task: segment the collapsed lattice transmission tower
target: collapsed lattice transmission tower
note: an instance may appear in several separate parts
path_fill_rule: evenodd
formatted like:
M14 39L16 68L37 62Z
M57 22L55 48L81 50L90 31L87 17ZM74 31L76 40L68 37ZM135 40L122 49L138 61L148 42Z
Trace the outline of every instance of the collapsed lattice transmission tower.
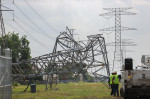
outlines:
M109 66L104 36L103 38L101 34L93 35L88 36L88 39L86 43L81 41L79 42L74 39L72 31L68 28L66 28L66 31L61 33L60 34L56 39L55 45L52 53L47 54L37 57L27 60L16 63L13 63L13 70L14 74L13 75L14 80L19 80L19 78L25 78L23 77L31 78L35 78L39 76L43 76L46 75L46 91L49 87L53 89L58 82L58 79L61 80L67 79L70 74L74 74L71 76L78 76L79 74L83 74L90 69L92 69L95 71L90 72L92 75L102 80L106 80L109 76L110 74L109 70Z
M111 12L104 13L99 15L102 16L115 16L115 25L116 26L102 29L99 30L102 31L115 31L115 48L114 55L113 64L113 68L118 68L117 66L121 67L123 62L122 48L121 45L122 47L121 41L122 37L121 36L121 31L130 30L135 30L137 29L127 27L123 27L121 24L121 15L134 15L137 13L128 12L126 11L132 8L104 8L104 10L107 10Z

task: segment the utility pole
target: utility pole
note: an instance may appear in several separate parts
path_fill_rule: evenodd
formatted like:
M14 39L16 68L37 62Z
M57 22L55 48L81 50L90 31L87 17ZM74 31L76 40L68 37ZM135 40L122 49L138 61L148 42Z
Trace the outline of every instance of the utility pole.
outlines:
M12 10L7 7L3 5L2 4L2 0L0 0L0 36L2 36L2 47L1 51L2 49L2 54L4 54L4 50L7 45L6 46L5 35L6 35L5 31L4 22L3 18L2 11L14 11ZM5 9L2 9L3 8Z
M115 25L116 26L102 29L99 30L102 31L115 31L115 48L114 55L113 64L113 68L117 66L121 67L122 65L123 59L121 43L121 37L122 39L121 35L121 31L130 30L135 30L137 29L127 27L123 27L121 24L121 15L134 15L137 13L128 12L126 11L132 8L104 8L104 10L108 10L109 12L101 14L99 15L102 16L115 16Z
M3 19L2 12L3 11L2 8L2 4L1 0L0 1L0 27L1 25L0 29L1 27L0 31L1 29L0 33L1 31L0 35L2 36L2 48L1 51L2 49L2 54L4 54L5 44L5 39L3 38L5 35L5 31Z

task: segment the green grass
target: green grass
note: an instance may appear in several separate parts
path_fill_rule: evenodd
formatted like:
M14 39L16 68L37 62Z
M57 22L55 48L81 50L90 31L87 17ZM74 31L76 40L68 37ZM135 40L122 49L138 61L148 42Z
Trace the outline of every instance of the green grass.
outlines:
M73 83L63 84L59 84L52 90L48 89L50 90L45 91L45 85L37 85L36 93L30 93L30 88L25 92L20 92L22 91L27 87L23 85L16 86L18 87L13 88L13 92L12 97L14 99L121 99L117 97L110 96L110 90L103 85L104 84L98 83L86 83L80 82L82 83ZM54 89L57 88L57 90Z

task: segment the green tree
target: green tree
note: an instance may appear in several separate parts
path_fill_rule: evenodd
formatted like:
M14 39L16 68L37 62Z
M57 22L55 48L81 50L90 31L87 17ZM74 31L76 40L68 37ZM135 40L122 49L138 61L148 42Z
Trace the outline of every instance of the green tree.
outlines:
M26 39L26 36L22 36L21 41L21 47L20 56L20 60L26 60L32 57L30 55L31 51L30 53L30 47L29 46L30 42Z
M31 58L30 53L31 53L29 45L31 43L27 40L26 36L22 36L20 39L19 34L20 33L13 33L15 32L11 33L9 31L9 33L5 35L6 36L2 38L1 36L0 39L0 45L2 48L2 40L5 39L5 48L10 48L10 49L12 52L12 62L14 63L20 60L25 60Z
M29 58L31 58L30 53L31 53L29 45L31 43L27 40L26 36L19 37L19 33L13 33L15 32L11 33L9 31L9 33L4 36L5 37L0 37L0 44L1 48L9 48L12 52L12 62L15 63L21 60L31 59ZM5 41L5 44L3 44L3 41Z

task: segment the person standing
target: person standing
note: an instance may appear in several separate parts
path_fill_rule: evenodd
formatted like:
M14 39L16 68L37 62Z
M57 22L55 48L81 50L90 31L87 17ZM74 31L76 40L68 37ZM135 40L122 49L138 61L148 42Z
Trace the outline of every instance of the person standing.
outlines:
M113 91L114 96L116 96L116 93L118 97L119 95L119 82L120 80L118 76L116 71L112 73L114 73L114 75L112 79Z
M113 81L112 83L113 79L113 78L115 74L116 73L112 72L109 78L109 85L111 89L111 94L109 95L114 95L114 91L112 90L114 90Z

